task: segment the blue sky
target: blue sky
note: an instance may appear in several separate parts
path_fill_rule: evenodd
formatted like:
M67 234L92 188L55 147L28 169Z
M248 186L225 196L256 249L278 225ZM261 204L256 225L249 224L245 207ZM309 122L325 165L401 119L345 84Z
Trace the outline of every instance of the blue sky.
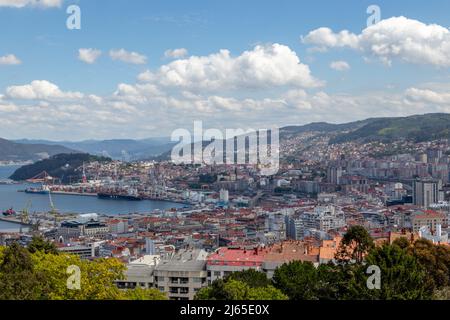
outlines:
M301 124L313 121L345 122L370 116L393 115L446 111L450 104L446 95L449 78L447 56L442 51L448 47L448 35L440 29L435 32L426 26L434 24L448 30L450 1L422 1L229 1L67 0L46 0L50 5L39 5L33 0L0 0L0 22L1 34L0 57L7 59L0 66L0 114L7 123L0 130L0 136L8 138L37 138L72 139L126 137L139 138L169 134L178 127L190 128L194 119L205 121L210 126L222 127ZM275 43L286 48L273 66L260 61L243 72L249 77L246 81L212 71L206 75L188 74L190 84L171 83L170 74L157 74L160 68L172 69L171 63L194 56L206 58L205 66L210 63L209 57L224 49L228 50L232 59L237 59L247 51L251 55L233 63L233 72L239 72L260 56L254 48L262 46L263 55L273 49ZM380 6L382 21L401 16L407 17L406 38L416 31L422 35L405 44L401 36L387 41L393 51L387 53L375 50L377 29L369 37L345 46L328 43L329 37L307 35L320 28L330 28L335 38L342 29L358 36L366 27L367 7L373 4ZM81 30L67 30L66 25L66 8L73 3L81 8ZM137 64L111 58L110 51L119 49L145 57L147 62ZM308 76L289 73L292 65L282 63L294 54L310 72ZM97 50L102 53L92 64L79 59L79 50L83 48ZM380 31L389 34L393 28L400 33L405 28L403 20L392 20ZM187 55L165 58L166 50L185 48ZM36 90L59 90L58 94L25 96L31 89ZM425 42L430 42L422 51L441 48L422 57L415 44ZM221 79L214 89L195 85L195 81L215 81ZM330 67L331 62L346 62L345 70L336 70ZM154 75L152 80L140 81L138 76L147 71ZM186 61L187 68L197 68L198 64ZM414 27L413 22L419 22L423 32ZM88 127L95 121L103 123L93 128ZM20 62L12 63L9 55L13 55ZM384 99L375 101L372 97L380 98L381 91ZM369 108L364 98L374 103ZM32 85L33 81L46 81L44 83ZM269 71L276 73L272 82ZM87 99L91 94L100 99Z

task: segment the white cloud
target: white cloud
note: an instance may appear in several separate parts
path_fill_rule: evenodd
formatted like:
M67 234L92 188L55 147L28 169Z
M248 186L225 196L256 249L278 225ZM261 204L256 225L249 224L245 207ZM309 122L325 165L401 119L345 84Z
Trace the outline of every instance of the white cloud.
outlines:
M44 8L59 7L62 5L63 0L0 0L0 7L11 7L15 8L32 7L40 7Z
M44 80L34 80L30 84L19 86L13 86L7 87L6 92L6 97L13 99L35 100L44 99L42 100L61 99L79 99L83 97L83 94L76 92L64 92L60 90L58 86L48 81Z
M7 54L9 55L1 56L0 57L0 65L18 65L22 63L20 59L18 59L15 55L11 54Z
M0 116L2 120L0 136L31 137L58 139L78 139L124 137L142 138L152 136L170 135L171 131L177 128L190 128L194 120L203 120L205 128L261 128L277 125L302 124L315 121L344 122L372 117L389 116L402 116L435 112L450 112L449 84L440 86L427 85L416 86L399 93L385 92L374 92L361 95L332 94L322 91L312 93L300 88L290 89L283 93L275 93L254 97L241 97L202 93L195 94L185 90L175 92L171 89L165 93L155 83L119 84L114 94L104 96L88 95L63 92L55 85L44 81L37 81L25 86L8 88L5 95L0 100Z
M176 49L170 49L165 51L164 56L167 58L182 58L188 55L188 53L187 49L183 48L180 48Z
M117 60L128 63L135 64L145 64L147 61L147 57L144 55L140 54L136 52L131 52L127 51L124 49L120 49L118 50L111 50L110 52L110 56L113 60Z
M263 89L278 86L311 87L317 87L324 84L312 76L308 65L301 63L297 54L285 45L275 44L268 45L258 45L251 50L247 51L236 57L232 57L230 51L223 49L216 53L206 56L192 56L188 58L176 60L168 64L162 66L155 72L146 71L138 76L138 80L155 82L162 86L183 88L193 90L206 90L210 91L228 89Z
M334 61L330 63L330 68L337 71L346 71L350 69L350 65L345 61Z
M102 53L101 51L97 49L87 48L80 48L79 51L78 59L84 62L89 64L93 64L101 55Z
M450 67L450 30L437 24L426 24L416 20L406 18L402 17L393 17L379 22L366 28L359 34L354 34L346 30L336 33L328 28L321 28L311 31L306 37L302 38L303 43L311 44L320 49L346 47L352 48L380 59L383 63L390 64L394 58L405 62L417 64L428 64L441 67Z

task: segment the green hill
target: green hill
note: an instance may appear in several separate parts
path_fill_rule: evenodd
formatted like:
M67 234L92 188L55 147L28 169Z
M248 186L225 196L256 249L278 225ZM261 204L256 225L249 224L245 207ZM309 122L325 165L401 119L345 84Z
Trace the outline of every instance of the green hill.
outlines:
M396 140L405 139L411 140L417 142L429 141L443 138L450 139L450 114L440 113L435 114L415 115L414 116L394 118L378 118L351 132L340 134L330 141L330 144L343 143L353 141L368 142L372 141L391 142Z

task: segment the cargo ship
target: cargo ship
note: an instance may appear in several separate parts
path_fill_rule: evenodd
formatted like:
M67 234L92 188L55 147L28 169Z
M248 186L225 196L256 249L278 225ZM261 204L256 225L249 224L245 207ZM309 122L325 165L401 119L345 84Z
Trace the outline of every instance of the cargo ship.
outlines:
M49 194L50 192L50 188L47 186L43 185L42 187L32 187L25 189L25 193L36 194Z
M97 194L98 198L103 199L128 200L129 201L140 201L144 199L139 195L137 191L133 189L132 189L127 192L128 193L112 192L100 192Z

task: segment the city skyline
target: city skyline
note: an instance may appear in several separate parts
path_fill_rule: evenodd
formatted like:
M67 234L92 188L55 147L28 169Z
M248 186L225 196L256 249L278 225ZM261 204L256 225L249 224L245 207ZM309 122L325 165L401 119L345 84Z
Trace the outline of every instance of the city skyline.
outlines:
M281 4L248 2L242 4L235 1L220 3L172 1L168 3L140 1L124 2L48 0L40 2L1 0L0 5L0 26L11 31L3 34L0 52L0 111L3 121L0 137L10 139L76 140L168 136L177 128L191 129L195 120L201 120L210 128L262 128L275 125L282 126L321 122L342 123L374 117L408 115L450 111L448 68L450 64L450 34L445 13L450 5L442 1L433 1L434 5L424 6L416 2L369 1L341 3L322 1L310 5L287 0ZM66 11L70 5L77 5L81 12L81 30L68 30L66 22L70 15ZM368 27L367 21L373 15L366 10L372 5L379 6L381 21Z

